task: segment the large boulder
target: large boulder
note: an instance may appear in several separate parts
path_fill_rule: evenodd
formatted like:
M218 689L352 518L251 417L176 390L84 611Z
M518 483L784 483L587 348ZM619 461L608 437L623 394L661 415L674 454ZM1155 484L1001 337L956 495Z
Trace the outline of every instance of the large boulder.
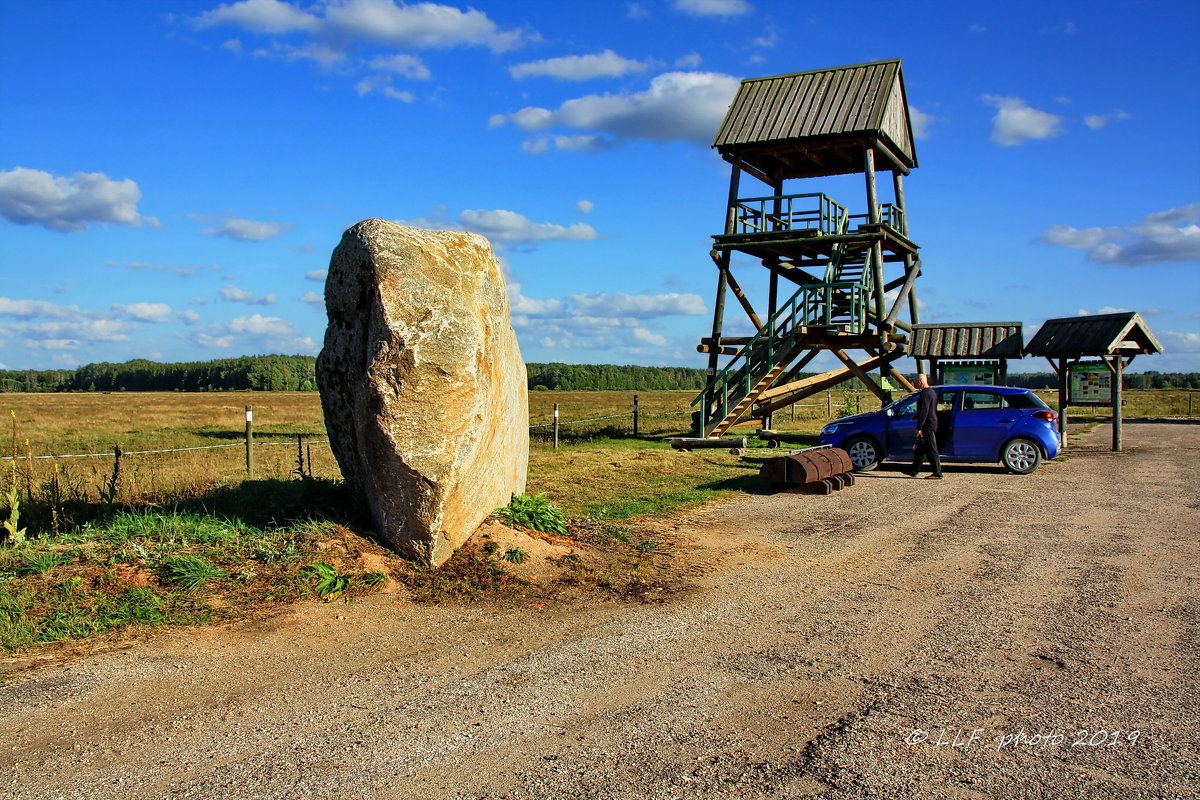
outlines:
M489 513L524 491L528 461L528 418L525 368L511 324L504 275L486 238L475 234L417 229L374 218L349 228L332 255L325 288L328 327L317 365L317 380L331 447L347 483L372 514L376 527L401 554L421 564L440 565L466 540Z

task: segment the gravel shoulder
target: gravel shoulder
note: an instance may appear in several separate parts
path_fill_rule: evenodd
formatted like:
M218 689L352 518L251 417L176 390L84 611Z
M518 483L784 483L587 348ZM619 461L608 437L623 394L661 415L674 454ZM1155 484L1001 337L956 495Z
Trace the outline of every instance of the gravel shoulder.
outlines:
M949 465L944 482L911 480L889 465L828 498L806 494L744 495L658 522L673 579L638 602L599 599L427 608L387 594L351 604L305 604L272 619L175 633L136 646L11 674L0 682L0 798L695 798L1183 798L1200 796L1199 490L1200 424L1127 421L1125 453L1108 453L1106 426L1031 476L1008 476L997 467Z

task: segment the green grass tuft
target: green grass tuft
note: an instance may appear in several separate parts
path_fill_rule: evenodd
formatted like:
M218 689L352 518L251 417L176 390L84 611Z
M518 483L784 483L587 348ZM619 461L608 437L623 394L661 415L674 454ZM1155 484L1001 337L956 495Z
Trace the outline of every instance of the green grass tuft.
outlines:
M514 495L509 505L494 512L510 525L519 525L533 530L561 534L566 534L566 521L562 511L547 499L543 493L534 495Z

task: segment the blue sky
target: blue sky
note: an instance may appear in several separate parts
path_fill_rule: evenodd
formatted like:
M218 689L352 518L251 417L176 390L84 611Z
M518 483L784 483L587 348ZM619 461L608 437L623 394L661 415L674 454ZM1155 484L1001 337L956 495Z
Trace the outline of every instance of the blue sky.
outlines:
M1199 5L1194 2L815 3L750 0L640 0L636 2L480 2L469 6L389 0L0 1L0 364L5 368L55 368L142 357L163 361L200 360L258 353L317 353L324 331L323 272L344 228L369 217L485 233L506 265L516 331L526 360L703 366L694 346L710 327L716 273L707 251L722 225L729 170L708 146L740 79L900 57L913 114L920 165L905 182L912 237L922 246L922 321L1024 321L1027 340L1044 319L1121 309L1140 311L1168 353L1135 361L1134 369L1200 371L1200 173L1196 158ZM824 189L859 212L865 197L860 176L790 190ZM765 295L766 270L743 264L736 273L754 300ZM1045 361L1028 359L1013 371L1047 371Z

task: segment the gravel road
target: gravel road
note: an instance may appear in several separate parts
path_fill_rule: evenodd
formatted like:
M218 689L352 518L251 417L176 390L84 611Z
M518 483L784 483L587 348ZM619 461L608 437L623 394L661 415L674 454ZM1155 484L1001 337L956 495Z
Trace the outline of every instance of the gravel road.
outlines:
M0 680L0 798L48 798L597 798L1177 798L1200 797L1199 491L1200 424L1126 422L1126 453L1107 453L1108 428L1091 433L1063 459L1023 478L986 466L949 467L944 482L913 480L886 466L837 495L749 495L682 514L659 525L681 591L662 592L662 600L421 607L389 595L350 604L308 604L266 621L171 634L142 645L24 671Z

